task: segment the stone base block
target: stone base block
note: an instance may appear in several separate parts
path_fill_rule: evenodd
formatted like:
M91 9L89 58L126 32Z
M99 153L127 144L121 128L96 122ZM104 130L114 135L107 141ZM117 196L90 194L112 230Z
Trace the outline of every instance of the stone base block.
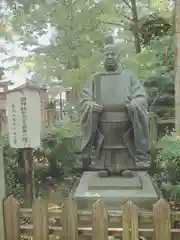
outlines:
M157 202L160 196L160 192L158 188L153 184L149 175L145 172L134 172L134 178L113 177L105 178L101 178L98 176L98 172L84 172L79 184L74 195L74 198L77 203L78 209L83 210L92 210L92 204L100 198L107 206L109 210L115 210L120 209L121 206L129 200L130 200L135 204L141 209L148 210L152 210L153 203Z

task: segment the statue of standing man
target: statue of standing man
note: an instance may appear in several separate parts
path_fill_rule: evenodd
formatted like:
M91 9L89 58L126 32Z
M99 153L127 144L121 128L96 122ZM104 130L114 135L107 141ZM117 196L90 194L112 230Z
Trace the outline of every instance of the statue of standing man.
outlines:
M148 146L148 107L146 93L140 81L129 71L124 69L119 63L119 57L118 50L111 37L108 37L108 42L105 47L104 51L105 55L104 66L104 72L96 74L86 82L80 96L81 122L82 136L81 149L83 156L89 158L92 154L92 150L94 149L96 153L96 158L93 167L101 171L106 171L108 175L112 173L117 173L121 175L136 169L149 169Z

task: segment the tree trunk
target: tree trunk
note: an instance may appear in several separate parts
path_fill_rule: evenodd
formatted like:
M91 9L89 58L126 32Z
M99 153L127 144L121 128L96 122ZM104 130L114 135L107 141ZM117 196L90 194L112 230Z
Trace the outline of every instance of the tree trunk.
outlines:
M175 125L177 134L180 135L180 0L176 0L175 3L175 15L176 19L175 23L176 39L176 51L175 49L176 55L176 60L175 77Z
M141 52L141 46L139 34L138 18L137 9L136 0L130 0L132 8L133 25L133 31L135 43L135 47L136 51L137 54Z

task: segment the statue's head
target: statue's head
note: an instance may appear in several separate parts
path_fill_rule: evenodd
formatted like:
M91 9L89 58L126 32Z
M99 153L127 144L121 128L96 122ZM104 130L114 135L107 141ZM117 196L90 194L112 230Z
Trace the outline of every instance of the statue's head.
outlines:
M112 72L117 70L119 66L119 53L117 47L114 43L114 40L112 36L108 36L106 40L106 44L104 50L105 57L104 64L105 70L109 72Z

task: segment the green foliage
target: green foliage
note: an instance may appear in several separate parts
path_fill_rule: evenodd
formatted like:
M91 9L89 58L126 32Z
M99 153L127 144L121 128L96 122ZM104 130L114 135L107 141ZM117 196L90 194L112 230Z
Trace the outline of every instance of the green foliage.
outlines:
M150 77L146 80L144 84L147 90L147 91L149 98L149 105L152 111L158 115L159 117L163 117L165 118L174 116L174 74L162 71L155 74Z
M129 59L133 59L134 49L134 44L132 28L133 22L131 3L123 0L83 1L75 1L69 0L60 2L55 0L51 1L46 0L42 1L35 0L30 2L18 0L16 1L8 1L9 5L8 11L11 13L9 20L11 26L15 34L19 36L25 48L30 45L37 45L37 49L34 50L35 53L33 57L24 58L22 62L19 66L24 66L39 73L40 78L43 83L49 83L53 77L63 80L63 85L79 86L93 73L99 70L102 59L102 48L104 41L104 37L107 32L113 32L117 27L117 38L121 38L121 55L122 59L129 55ZM137 1L136 2L139 18L148 15L150 11L147 7L147 2ZM54 34L48 45L38 42L40 36L47 32L48 26L52 28Z
M169 72L173 69L174 53L174 47L173 38L170 36L164 36L160 38L155 40L152 40L150 44L143 49L140 54L135 54L133 58L127 58L123 60L124 65L135 71L140 79L146 80L150 77L154 76L157 74Z
M45 157L48 161L49 165L49 175L52 177L56 177L56 178L63 174L72 169L72 168L76 163L76 151L77 151L79 147L80 137L80 132L79 123L75 122L62 122L58 124L44 129L42 135L42 150L44 153Z
M164 36L168 35L172 35L172 24L170 23L170 19L166 19L163 15L163 17L155 12L155 13L150 14L149 16L144 17L140 19L140 24L139 29L141 41L144 45L146 45L150 44L151 41L156 39L156 40Z
M180 137L174 133L171 135L167 135L165 136L159 141L158 146L160 148L157 159L159 164L166 172L170 171L174 171L175 174L176 172L179 177L180 175ZM180 178L179 179L180 181Z
M23 187L22 183L19 180L17 174L19 168L18 167L16 152L8 146L6 146L4 150L4 159L5 175L6 193L7 196L13 195L13 196L22 198L24 190Z
M35 172L35 181L39 183L43 181L48 177L52 177L57 179L66 176L72 169L72 168L76 163L77 158L76 156L76 152L79 148L80 136L80 132L79 123L75 122L59 122L61 123L52 126L46 127L42 130L42 145L40 151L35 149L34 156L39 162L43 162L43 168L38 168ZM18 151L10 147L8 141L6 137L2 138L1 136L0 140L1 146L3 146L5 172L6 196L13 195L22 198L24 190L23 187L23 173L19 165L19 159ZM48 163L47 167L44 163Z
M169 196L170 196L170 200L172 201L175 200L173 201L178 201L179 203L180 197L180 184L176 184L178 185L172 185L170 189Z
M4 167L5 171L5 182L6 196L8 196L12 195L17 197L18 198L22 198L23 194L23 186L20 182L17 175L19 167L18 166L17 150L10 148L8 140L6 137L1 137L0 143L1 141L1 146L3 146Z
M161 168L162 171L161 176L161 187L166 197L172 200L179 200L180 198L180 137L175 133L170 134L172 135L167 135L161 138L159 142L158 143L158 147L160 150L158 151L157 160L157 166Z
M156 40L163 36L168 34L171 27L170 14L171 16L171 10L167 8L167 2L162 4L151 1L151 4L147 5L147 1L142 1L136 0L139 23L139 33L141 44L144 48L140 54L136 55L134 41L134 34L133 30L134 22L131 1L118 0L88 1L75 1L69 0L60 2L56 0L50 1L46 0L40 1L36 0L28 2L26 1L19 0L15 1L8 1L9 5L6 7L7 11L2 16L11 27L11 34L19 37L25 50L27 46L36 45L33 56L22 58L21 64L17 67L27 68L38 73L37 79L43 83L50 83L53 78L61 79L64 85L79 87L94 72L99 71L100 63L103 59L102 50L105 35L109 32L113 32L116 27L117 31L117 39L121 40L119 45L121 57L121 64L133 70L140 79L146 79L160 69L164 67L158 63L166 59L160 52L165 53L167 45L163 39L160 45L161 40ZM52 33L53 35L48 45L43 42L39 40L48 30L48 28L53 29ZM153 40L160 46L145 46Z
M104 1L73 1L67 0L69 1L35 1L28 4L25 2L19 1L15 9L11 4L12 16L11 23L16 34L23 36L21 39L25 48L28 45L36 45L35 54L32 58L23 59L23 66L28 61L35 62L33 70L40 73L45 82L50 82L52 78L62 79L65 85L79 85L79 82L84 81L95 71L99 68L98 64L101 58L101 53L100 49L103 43L101 40L104 33L104 27L98 17L103 14L104 8ZM38 41L39 37L47 32L48 26L51 28L53 36L48 45Z
M125 59L123 63L127 67L134 70L134 71L141 80L143 80L145 86L149 97L149 103L151 110L155 112L158 116L163 117L167 116L172 117L174 114L174 70L173 72L174 64L174 44L172 36L164 36L160 38L152 40L149 45L144 48L139 54L134 55L134 57Z

